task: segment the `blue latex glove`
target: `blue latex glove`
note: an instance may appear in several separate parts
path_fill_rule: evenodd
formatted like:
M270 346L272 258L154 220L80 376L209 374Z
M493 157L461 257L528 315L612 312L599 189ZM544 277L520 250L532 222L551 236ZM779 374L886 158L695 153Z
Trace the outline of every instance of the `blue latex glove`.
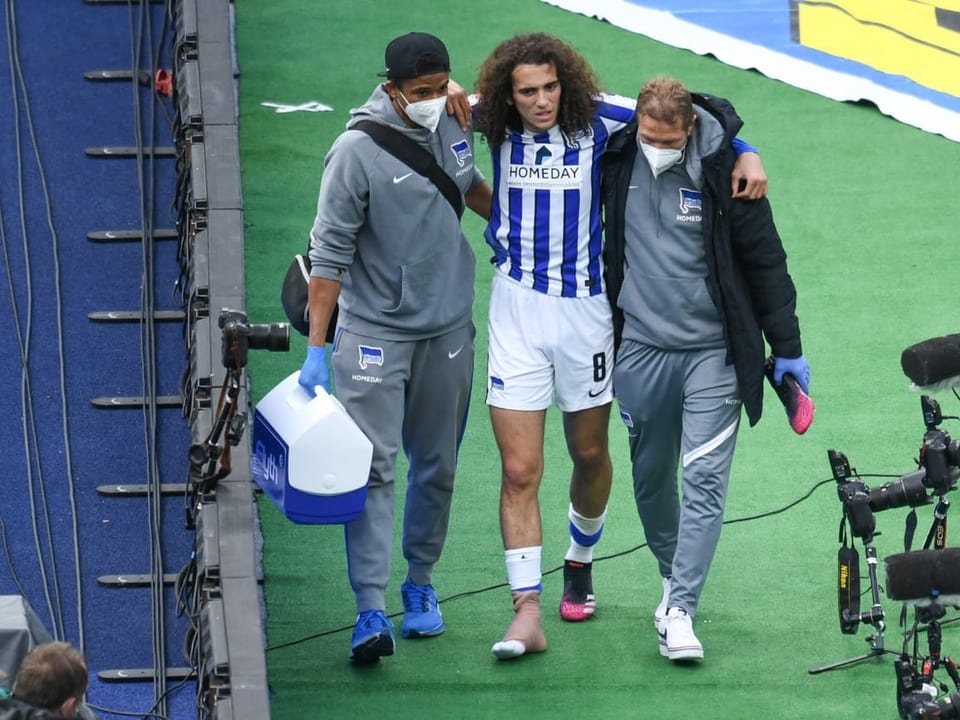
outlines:
M775 357L774 361L773 380L776 385L780 385L784 374L788 373L792 375L797 381L804 393L809 394L809 386L810 372L809 365L803 355L797 358L787 358Z
M329 395L330 389L329 371L327 365L326 348L318 346L308 346L306 358L299 375L298 382L308 393L312 397L316 395L315 387L320 384Z

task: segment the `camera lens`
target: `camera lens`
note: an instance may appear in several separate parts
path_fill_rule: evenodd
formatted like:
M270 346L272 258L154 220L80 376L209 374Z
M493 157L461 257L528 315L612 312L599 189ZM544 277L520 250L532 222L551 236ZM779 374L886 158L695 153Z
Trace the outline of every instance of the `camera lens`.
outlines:
M270 324L255 324L249 326L248 344L251 349L264 349L270 351L287 351L289 347L289 325L282 323L272 323Z
M869 505L874 512L879 512L887 509L908 506L915 507L929 502L924 483L925 471L918 471L903 476L899 479L870 490L869 495Z

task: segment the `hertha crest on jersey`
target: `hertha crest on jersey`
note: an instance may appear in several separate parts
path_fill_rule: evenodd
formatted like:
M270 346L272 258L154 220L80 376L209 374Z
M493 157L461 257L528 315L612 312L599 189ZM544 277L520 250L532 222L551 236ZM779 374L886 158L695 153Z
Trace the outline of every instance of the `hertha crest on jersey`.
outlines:
M463 167L467 159L472 156L469 144L466 140L461 140L456 143L452 144L450 148L454 155L458 164L458 166Z
M568 147L574 149L579 149L581 142L589 138L592 133L588 128L587 130L575 130L568 135L565 135L566 142Z
M684 188L679 188L680 200L679 208L683 214L688 214L691 212L702 212L702 194L700 191Z

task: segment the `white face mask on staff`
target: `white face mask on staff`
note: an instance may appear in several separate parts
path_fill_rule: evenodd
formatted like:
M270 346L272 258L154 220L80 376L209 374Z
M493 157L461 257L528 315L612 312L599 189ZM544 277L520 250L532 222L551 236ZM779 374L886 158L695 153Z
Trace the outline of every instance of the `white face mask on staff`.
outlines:
M415 102L410 102L398 88L398 94L406 104L403 109L408 118L418 125L433 132L437 129L441 117L445 109L447 100L446 96Z
M638 146L646 158L655 178L670 168L682 161L685 147L680 149L670 148L661 148L655 147L644 142L638 137Z

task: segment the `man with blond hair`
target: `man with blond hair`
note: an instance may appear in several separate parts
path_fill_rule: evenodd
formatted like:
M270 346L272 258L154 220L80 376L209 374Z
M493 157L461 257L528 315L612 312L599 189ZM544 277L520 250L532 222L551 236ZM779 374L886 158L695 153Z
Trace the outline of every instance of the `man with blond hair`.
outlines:
M613 383L630 444L635 500L648 545L659 563L664 595L654 613L661 654L673 661L700 660L704 649L693 629L693 620L718 542L741 411L753 426L761 416L767 340L773 360L773 382L779 385L788 372L807 393L810 369L802 354L795 290L768 200L731 198L727 182L736 157L730 142L743 124L727 101L690 92L675 78L658 78L645 84L637 100L636 119L605 155L604 196L607 282L617 342Z

